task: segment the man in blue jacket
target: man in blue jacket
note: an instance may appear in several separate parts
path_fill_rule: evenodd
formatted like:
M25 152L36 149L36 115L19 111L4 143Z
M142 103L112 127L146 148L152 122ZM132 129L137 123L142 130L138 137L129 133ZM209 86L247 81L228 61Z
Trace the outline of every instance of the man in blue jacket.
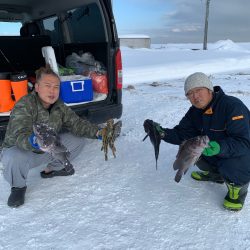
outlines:
M186 79L184 87L185 93L192 105L179 124L172 129L163 128L157 123L147 119L144 123L148 123L156 129L163 140L169 143L179 145L185 140L200 135L206 135L210 138L209 147L205 148L200 159L196 164L201 171L196 171L192 172L191 177L198 181L212 181L218 183L226 183L228 190L223 205L226 209L237 211L242 209L247 194L250 177L250 113L247 107L237 98L226 95L218 85L214 87L208 77L204 73L198 72L191 75Z

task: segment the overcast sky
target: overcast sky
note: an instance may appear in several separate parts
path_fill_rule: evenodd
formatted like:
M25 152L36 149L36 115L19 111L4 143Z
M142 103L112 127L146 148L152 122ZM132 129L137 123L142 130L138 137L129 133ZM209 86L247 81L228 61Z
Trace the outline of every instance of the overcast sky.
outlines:
M113 0L113 8L119 35L134 34L140 34L149 35L154 43L185 42L203 42L205 13L206 9L206 0ZM212 42L224 39L230 39L236 42L250 42L250 0L210 0L209 22L208 33L208 42Z

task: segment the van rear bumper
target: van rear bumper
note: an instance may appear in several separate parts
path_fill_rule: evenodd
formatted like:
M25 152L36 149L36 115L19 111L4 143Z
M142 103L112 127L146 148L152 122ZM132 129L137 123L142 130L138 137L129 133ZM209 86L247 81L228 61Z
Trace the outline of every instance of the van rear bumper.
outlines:
M93 108L89 108L85 117L92 122L97 123L103 123L107 121L108 119L115 118L119 119L120 118L122 114L123 106L122 104L114 104L112 105L108 105L103 107Z

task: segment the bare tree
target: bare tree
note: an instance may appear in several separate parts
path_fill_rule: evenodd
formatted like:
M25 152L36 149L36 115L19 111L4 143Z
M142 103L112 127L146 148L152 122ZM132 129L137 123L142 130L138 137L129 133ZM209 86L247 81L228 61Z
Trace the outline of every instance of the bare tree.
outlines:
M207 50L207 41L208 25L209 9L210 0L207 0L206 5L206 12L205 21L204 36L203 46L203 50Z

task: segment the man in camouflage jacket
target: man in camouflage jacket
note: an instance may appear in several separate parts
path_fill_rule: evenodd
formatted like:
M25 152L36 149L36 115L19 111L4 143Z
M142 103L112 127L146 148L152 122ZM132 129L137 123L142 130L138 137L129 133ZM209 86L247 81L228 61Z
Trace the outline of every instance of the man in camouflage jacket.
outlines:
M72 133L64 133L60 134L61 140L70 153L70 160L78 155L84 145L85 141L80 137L85 137L94 139L101 135L101 130L95 125L86 120L82 119L59 99L60 79L50 68L46 67L37 71L35 91L25 96L17 103L12 111L3 144L2 157L2 161L4 168L4 176L11 186L11 193L8 200L9 207L17 207L23 204L26 190L26 181L29 170L42 164L48 164L46 169L41 172L41 177L46 178L57 176L64 176L74 174L74 170L68 173L59 162L54 160L50 154L42 153L37 144L33 142L34 137L33 128L33 124L41 122L47 124L51 127L58 133L62 132L62 127Z

